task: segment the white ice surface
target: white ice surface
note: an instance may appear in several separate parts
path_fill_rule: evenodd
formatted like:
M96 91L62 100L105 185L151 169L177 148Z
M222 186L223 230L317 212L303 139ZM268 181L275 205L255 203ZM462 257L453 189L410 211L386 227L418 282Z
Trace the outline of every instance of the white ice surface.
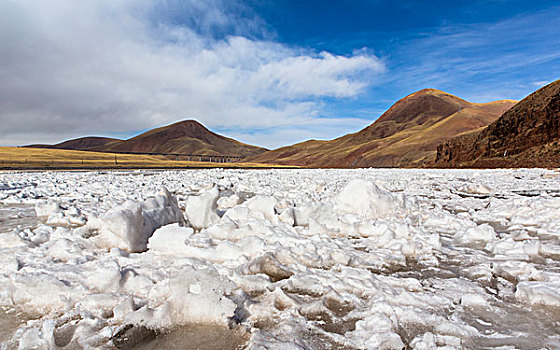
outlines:
M5 315L29 315L17 322L0 320L2 348L52 348L65 345L81 348L111 348L122 341L122 334L138 334L147 329L164 332L194 324L227 327L245 332L246 349L445 349L480 348L521 349L560 348L560 172L549 170L277 170L212 170L185 171L81 172L0 172L0 305Z

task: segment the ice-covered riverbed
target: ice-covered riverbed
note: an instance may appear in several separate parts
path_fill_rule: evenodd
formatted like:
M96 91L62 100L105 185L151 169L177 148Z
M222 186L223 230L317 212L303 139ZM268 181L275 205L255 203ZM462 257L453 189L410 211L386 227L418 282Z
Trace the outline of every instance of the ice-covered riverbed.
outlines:
M86 172L0 173L0 335L3 348L100 348L303 349L516 349L560 348L560 172L545 170L495 170L489 171L407 170L212 170L149 172Z

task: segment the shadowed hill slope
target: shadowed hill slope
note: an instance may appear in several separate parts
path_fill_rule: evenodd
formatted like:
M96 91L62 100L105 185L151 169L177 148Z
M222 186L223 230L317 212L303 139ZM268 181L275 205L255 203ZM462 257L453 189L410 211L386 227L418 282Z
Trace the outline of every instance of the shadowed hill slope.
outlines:
M454 138L438 146L437 156L433 166L444 167L560 167L560 79L538 90L522 100L485 129L475 133Z

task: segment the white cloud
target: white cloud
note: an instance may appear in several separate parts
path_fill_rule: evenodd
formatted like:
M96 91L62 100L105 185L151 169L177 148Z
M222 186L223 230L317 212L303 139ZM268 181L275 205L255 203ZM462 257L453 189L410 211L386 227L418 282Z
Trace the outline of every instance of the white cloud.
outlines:
M549 84L553 81L535 81L537 82L532 82L532 85L538 88L544 87L544 86Z
M195 118L212 128L249 130L283 128L282 134L270 138L282 144L301 140L285 131L288 125L316 125L320 131L323 119L316 119L322 111L321 97L352 98L363 92L371 76L384 70L384 63L371 54L360 52L348 57L287 46L273 41L263 23L255 16L244 18L220 1L102 1L43 0L17 1L6 0L0 3L0 46L0 117L3 126L0 130L1 144L17 144L56 141L87 134L106 135L110 133L124 134L188 118ZM248 134L238 134L241 139L248 139ZM263 146L270 146L261 137Z

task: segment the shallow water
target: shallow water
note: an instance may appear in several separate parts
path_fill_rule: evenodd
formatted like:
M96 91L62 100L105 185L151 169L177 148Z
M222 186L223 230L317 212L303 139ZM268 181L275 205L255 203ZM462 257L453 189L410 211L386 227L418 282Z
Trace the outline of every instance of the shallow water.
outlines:
M158 336L154 339L138 346L133 348L140 350L146 350L167 349L172 350L176 349L195 350L212 350L216 349L231 350L243 349L248 339L248 334L239 328L235 330L220 326L214 325L194 324L192 325L184 326L179 329Z
M10 342L11 337L18 329L26 324L30 320L36 319L40 317L40 315L32 315L25 312L12 307L2 306L0 309L0 345L8 349L17 349L17 342L13 343Z
M3 233L10 232L19 227L22 228L31 228L35 227L39 224L39 220L36 215L33 206L23 204L19 205L14 205L0 204L0 234Z

